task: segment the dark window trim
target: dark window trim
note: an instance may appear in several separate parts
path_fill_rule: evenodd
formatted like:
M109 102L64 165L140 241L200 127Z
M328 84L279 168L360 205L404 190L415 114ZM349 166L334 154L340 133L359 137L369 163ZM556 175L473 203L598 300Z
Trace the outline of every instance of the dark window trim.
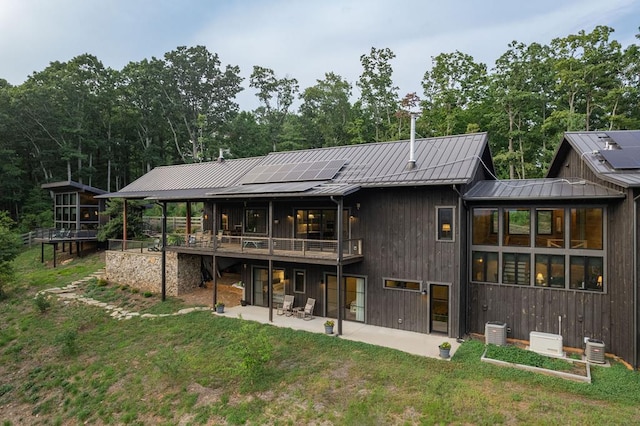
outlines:
M436 206L436 241L443 242L455 242L456 226L456 206L443 205L441 206ZM442 233L446 231L441 230L440 216L440 210L447 210L451 210L451 217L450 230L447 232L450 232L450 238L443 238Z
M382 277L382 285L384 290L393 290L420 293L423 291L423 280L411 280L398 278L386 277ZM398 287L388 287L386 284L387 281L392 281L408 283L414 283L418 284L418 288L414 289Z
M306 293L306 270L302 269L294 269L293 272L293 292L295 293L302 294ZM299 272L303 273L302 274L303 280L303 287L302 291L296 290L296 280Z

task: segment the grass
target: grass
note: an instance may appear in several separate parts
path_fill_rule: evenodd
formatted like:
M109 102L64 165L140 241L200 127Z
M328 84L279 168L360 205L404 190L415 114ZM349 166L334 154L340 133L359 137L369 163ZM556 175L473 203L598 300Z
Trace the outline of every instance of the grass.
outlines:
M536 367L555 371L568 372L575 370L575 364L571 362L559 358L555 358L541 355L540 354L511 345L503 346L497 346L490 343L487 347L486 356L488 358L524 365Z
M484 345L477 341L464 342L450 362L424 358L389 349L325 336L212 315L206 312L150 319L113 320L104 309L54 300L50 308L42 313L32 300L38 289L64 285L102 267L99 256L88 256L54 269L39 266L39 249L24 252L16 262L19 281L9 287L9 298L0 302L0 421L4 424L223 424L502 424L509 423L578 424L591 423L614 424L637 423L640 419L640 376L615 363L611 368L592 368L593 383L589 385L481 363ZM166 302L95 280L87 286L97 298L111 299L109 303L126 304L148 303L146 311L165 312L183 307L177 299Z

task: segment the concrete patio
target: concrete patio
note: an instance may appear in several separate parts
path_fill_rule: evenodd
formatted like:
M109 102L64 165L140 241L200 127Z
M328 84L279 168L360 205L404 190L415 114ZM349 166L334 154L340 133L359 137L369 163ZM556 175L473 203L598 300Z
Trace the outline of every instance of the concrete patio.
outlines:
M426 334L369 325L348 321L343 321L342 333L341 338L395 349L416 355L440 359L438 345L446 341L451 344L451 357L460 345L455 339L437 334ZM260 323L317 333L324 333L324 323L328 318L317 316L310 320L299 319L295 316L277 315L277 310L273 310L273 322L269 323L269 315L268 308L253 306L235 306L226 308L224 313L216 315L255 321ZM334 337L338 327L337 320L334 329Z

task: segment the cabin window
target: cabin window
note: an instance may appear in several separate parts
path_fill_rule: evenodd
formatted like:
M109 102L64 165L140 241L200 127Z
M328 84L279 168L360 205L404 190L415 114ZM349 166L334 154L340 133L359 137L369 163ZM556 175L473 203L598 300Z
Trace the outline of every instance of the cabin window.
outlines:
M562 255L557 255L537 254L535 257L535 267L534 286L546 287L565 288L565 257Z
M603 259L600 257L578 256L571 256L570 261L570 288L577 290L603 291L604 282L603 273Z
M474 281L485 282L490 282L497 283L499 270L498 265L498 252L480 252L474 251L472 255L473 259L473 270L472 272Z
M498 245L498 231L499 227L498 220L498 209L484 208L473 208L473 228L472 241L474 245Z
M570 230L571 240L571 248L578 249L592 249L601 250L603 246L603 208L571 208Z
M535 247L560 248L565 247L564 228L564 209L560 208L554 209L535 209L535 224L536 228L535 243Z
M245 233L260 234L267 234L267 208L251 208L245 210Z
M530 210L520 208L518 209L505 209L504 214L503 244L507 246L522 246L526 247L530 246Z
M437 225L437 241L454 241L454 207L436 207Z
M297 293L305 293L306 275L304 270L294 270L294 292Z
M503 253L502 276L502 281L504 284L525 285L530 285L530 255L527 253Z
M414 291L421 291L421 281L411 281L385 278L383 281L384 288L389 289L407 290Z

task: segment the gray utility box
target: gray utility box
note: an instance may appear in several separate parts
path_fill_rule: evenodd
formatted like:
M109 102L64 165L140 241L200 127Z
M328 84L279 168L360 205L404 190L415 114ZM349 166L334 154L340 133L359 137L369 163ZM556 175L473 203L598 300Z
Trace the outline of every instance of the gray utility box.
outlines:
M494 344L500 346L506 345L506 323L498 322L494 321L490 321L485 324L485 334L486 344Z
M605 345L603 341L594 339L587 339L585 350L586 359L588 362L604 364L605 362Z

